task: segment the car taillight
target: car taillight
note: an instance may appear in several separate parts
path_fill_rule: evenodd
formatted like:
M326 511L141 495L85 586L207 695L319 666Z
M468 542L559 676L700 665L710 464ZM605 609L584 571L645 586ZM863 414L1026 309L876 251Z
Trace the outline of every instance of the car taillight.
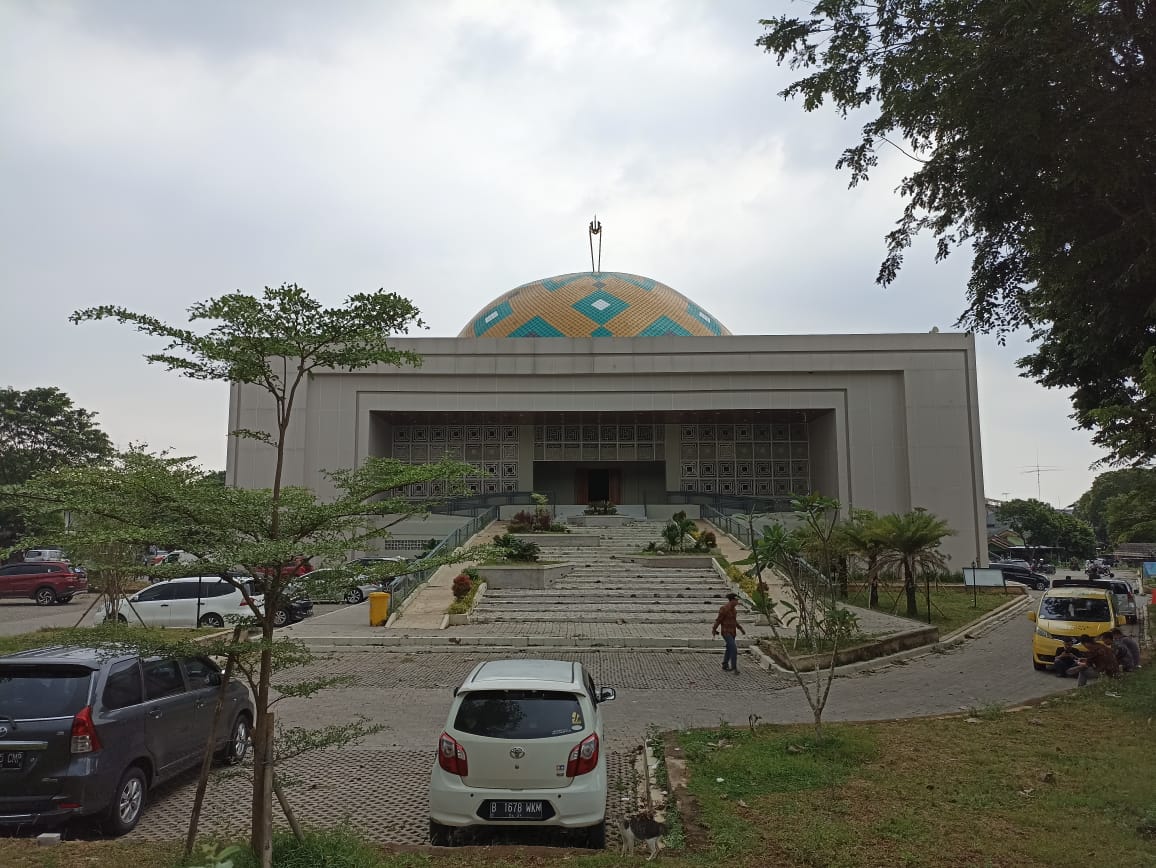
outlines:
M566 777L575 777L593 771L598 764L599 752L599 742L597 734L592 734L577 745L570 752L566 769Z
M438 761L441 768L450 773L464 777L468 775L468 765L466 752L462 746L447 733L443 732L439 740Z
M91 707L85 707L75 715L71 730L71 753L76 754L88 753L100 751L102 747L91 716Z

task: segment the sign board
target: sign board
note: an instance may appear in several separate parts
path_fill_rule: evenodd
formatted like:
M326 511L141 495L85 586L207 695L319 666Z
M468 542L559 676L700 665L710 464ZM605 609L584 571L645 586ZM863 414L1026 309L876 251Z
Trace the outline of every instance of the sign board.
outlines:
M1142 564L1144 577L1151 579L1156 578L1156 562L1145 562Z
M964 586L973 587L1005 587L1004 574L1002 570L986 568L963 568Z

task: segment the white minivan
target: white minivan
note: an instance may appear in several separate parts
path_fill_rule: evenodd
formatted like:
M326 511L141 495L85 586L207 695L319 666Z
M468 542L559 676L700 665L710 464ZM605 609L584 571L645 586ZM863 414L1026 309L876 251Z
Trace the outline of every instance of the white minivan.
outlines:
M587 847L604 848L607 774L600 703L615 699L614 688L597 689L589 673L577 662L523 659L479 663L456 691L444 731L440 737L429 789L430 843L443 846L454 843L456 830L492 826L554 827L583 831Z
M173 579L156 583L118 602L117 611L112 610L111 604L106 603L102 620L114 619L151 626L189 628L196 627L222 627L235 621L231 616L248 618L254 615L242 592L218 576L204 576ZM308 598L285 600L274 616L274 626L282 627L312 615L313 604ZM264 597L255 593L250 583L245 581L250 596L260 611Z

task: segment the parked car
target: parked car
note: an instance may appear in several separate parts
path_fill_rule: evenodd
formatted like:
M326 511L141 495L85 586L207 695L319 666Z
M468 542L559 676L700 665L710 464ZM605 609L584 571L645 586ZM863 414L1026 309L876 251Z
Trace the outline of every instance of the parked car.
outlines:
M224 627L231 615L250 617L253 613L246 600L251 598L261 610L265 599L247 582L242 582L245 592L217 576L175 578L156 583L118 602L117 611L113 611L111 603L106 603L104 618L143 623L149 626L174 627ZM313 602L307 599L294 599L284 603L275 614L274 625L280 627L299 621L312 614Z
M1123 626L1126 617L1116 610L1115 597L1109 589L1098 587L1085 580L1058 580L1043 594L1037 611L1029 612L1028 616L1035 624L1032 648L1032 661L1035 669L1044 670L1051 666L1063 637L1098 636L1116 626Z
M67 562L62 549L30 549L24 551L22 554L24 562L30 563L35 562Z
M149 565L188 564L198 561L200 558L193 554L183 550L176 550L172 551L164 551L158 552L150 558Z
M1106 589L1114 596L1116 614L1123 615L1128 623L1135 623L1138 616L1138 608L1136 598L1136 590L1131 583L1121 578L1099 578L1095 579L1053 579L1051 587L1094 587Z
M368 576L342 568L320 568L307 573L293 587L306 589L308 596L319 601L327 602L340 600L350 604L362 603L370 593L386 590L383 583L371 580Z
M600 704L616 698L613 688L596 689L590 674L578 663L550 660L500 660L478 664L455 692L444 731L440 737L429 789L430 841L436 845L453 844L456 830L472 827L513 826L540 826L582 831L589 847L604 848L607 777Z
M1031 566L1028 561L1021 559L1009 559L991 562L991 567L996 568L1016 568L1028 571L1031 571Z
M80 570L73 569L67 562L38 562L10 564L0 568L0 598L25 598L35 600L38 605L44 606L69 603L76 594L86 592L88 584L87 574Z
M1044 590L1049 587L1050 579L1045 575L1036 573L1025 567L1021 567L1012 562L996 562L991 567L1000 569L1003 573L1005 581L1013 581L1018 582L1036 590Z
M220 670L209 658L144 659L128 654L110 655L108 650L56 646L0 657L0 828L55 826L77 817L98 817L110 834L125 834L137 826L152 787L199 763L205 749L221 678ZM226 689L224 714L214 743L221 762L240 763L247 751L255 711L246 686L233 680Z

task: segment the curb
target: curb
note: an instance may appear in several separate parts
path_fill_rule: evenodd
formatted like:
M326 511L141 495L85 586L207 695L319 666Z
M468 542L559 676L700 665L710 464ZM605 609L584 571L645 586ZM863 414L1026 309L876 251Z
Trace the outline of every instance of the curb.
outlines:
M659 653L666 654L675 653L718 654L718 648L675 646L626 647L617 645L594 644L588 645L561 644L505 645L473 644L468 645L448 644L370 644L364 643L349 645L318 643L305 643L310 651L317 653L353 653L360 652L385 654L402 653L406 654L425 653L487 653L540 652L599 653Z
M1022 610L1030 606L1032 598L1026 595L998 607L971 624L961 628L938 642L880 657L835 667L836 676L852 675L862 671L880 668L899 662L917 658L933 653L941 653L946 650L982 636L1011 619ZM785 676L793 676L794 672L781 666L759 648L756 644L749 649L758 667Z

